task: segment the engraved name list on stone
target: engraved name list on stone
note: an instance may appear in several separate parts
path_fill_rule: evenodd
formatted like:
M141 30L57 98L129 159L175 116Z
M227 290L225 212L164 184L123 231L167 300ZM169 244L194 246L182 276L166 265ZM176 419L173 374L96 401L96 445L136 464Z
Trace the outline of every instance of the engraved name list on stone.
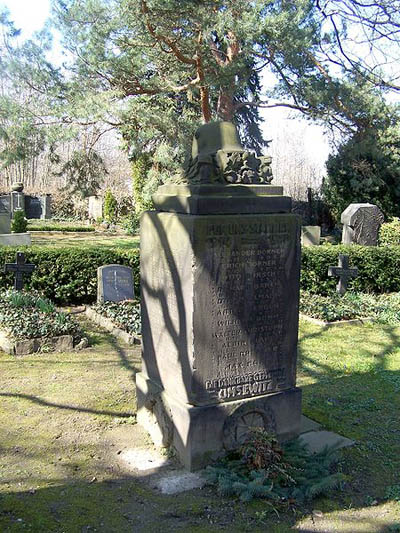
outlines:
M295 281L295 272L285 266L292 263L293 244L296 228L291 218L284 215L275 215L276 221L267 223L260 217L252 216L252 221L239 223L229 220L216 223L208 222L203 239L206 244L204 253L198 257L198 283L205 289L198 292L194 302L202 319L199 329L204 328L204 334L199 336L200 342L195 344L196 370L194 376L197 399L202 403L249 397L286 389L294 385L294 372L293 363L286 364L288 354L295 345L295 338L283 328L292 311L288 294Z

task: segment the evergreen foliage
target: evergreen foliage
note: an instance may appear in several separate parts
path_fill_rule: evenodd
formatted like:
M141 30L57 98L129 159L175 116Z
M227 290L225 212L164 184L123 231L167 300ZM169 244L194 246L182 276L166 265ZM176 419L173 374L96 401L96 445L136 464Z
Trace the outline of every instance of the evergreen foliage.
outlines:
M309 452L299 439L288 442L280 449L276 439L261 429L255 429L248 437L241 450L232 454L216 465L207 467L205 473L208 483L216 486L218 493L224 496L237 496L243 501L249 501L255 498L265 498L275 507L285 506L307 502L338 487L346 478L340 473L333 473L332 468L337 458L335 448L326 449L319 453L313 454ZM253 450L250 455L258 460L249 462L249 449Z
M366 129L362 129L341 145L335 155L330 155L327 162L328 177L323 186L323 195L339 223L341 214L350 203L372 203L378 205L385 215L389 217L400 215L400 131L397 125L398 119L394 110L387 107L385 110L379 109L374 120Z
M136 156L132 161L132 180L134 200L135 213L138 217L144 210L153 208L152 201L148 197L144 198L144 191L147 179L147 174L150 168L150 154L142 153Z
M105 193L104 200L104 218L107 222L111 223L115 223L117 220L117 216L118 202L113 194L109 188Z
M27 230L27 225L28 223L26 218L25 217L25 213L22 209L18 209L14 211L14 212L11 224L11 231L14 233L25 233Z
M62 165L61 170L55 174L61 176L65 176L67 181L66 189L71 194L79 194L83 199L96 194L107 172L105 165L100 155L94 150L74 150L70 159Z
M384 246L388 246L393 245L400 246L400 219L396 217L392 221L384 223L380 228L379 235L379 245Z

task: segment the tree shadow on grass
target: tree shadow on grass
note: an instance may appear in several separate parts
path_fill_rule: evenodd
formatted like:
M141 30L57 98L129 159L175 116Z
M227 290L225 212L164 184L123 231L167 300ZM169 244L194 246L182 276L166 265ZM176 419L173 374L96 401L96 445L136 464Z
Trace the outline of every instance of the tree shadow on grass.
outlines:
M9 398L13 398L25 400L42 406L49 407L54 407L58 409L66 410L83 412L98 415L105 415L115 417L128 418L134 416L135 412L122 412L99 410L88 408L81 406L76 406L70 405L51 402L40 398L36 396L27 394L19 393L8 393L0 392L0 397Z
M393 354L400 347L400 328L374 325L375 330L367 326L348 328L349 351L342 355L343 349L337 354L327 351L335 336L347 334L344 330L333 331L320 328L302 336L299 345L299 365L300 375L307 379L311 378L312 382L302 386L303 394L303 412L322 424L324 428L338 433L356 441L355 447L344 452L344 468L350 479L346 492L353 505L364 506L368 498L384 498L385 488L398 482L398 472L400 468L400 428L398 423L400 380L400 370L391 370L389 358L393 361ZM307 341L319 339L320 343L307 345ZM357 344L351 351L351 343Z

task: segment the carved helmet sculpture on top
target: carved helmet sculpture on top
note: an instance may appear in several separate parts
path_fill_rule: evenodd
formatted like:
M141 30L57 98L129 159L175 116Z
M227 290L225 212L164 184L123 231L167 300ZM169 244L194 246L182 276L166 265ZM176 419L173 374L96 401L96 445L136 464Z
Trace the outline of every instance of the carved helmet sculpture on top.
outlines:
M192 153L184 168L186 180L191 184L250 184L268 184L272 181L271 156L257 156L242 147L236 127L232 122L210 122L198 128L194 136L192 146Z

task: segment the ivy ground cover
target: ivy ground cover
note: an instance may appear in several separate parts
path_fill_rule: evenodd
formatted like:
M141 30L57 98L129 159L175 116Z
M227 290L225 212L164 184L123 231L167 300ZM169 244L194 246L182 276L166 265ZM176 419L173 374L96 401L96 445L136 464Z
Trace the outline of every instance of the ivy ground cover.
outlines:
M72 316L57 311L53 303L48 299L43 297L35 292L25 292L12 290L0 291L0 327L10 338L18 340L45 337L55 337L63 335L72 335L77 342L82 336L82 331L78 323L74 320Z

